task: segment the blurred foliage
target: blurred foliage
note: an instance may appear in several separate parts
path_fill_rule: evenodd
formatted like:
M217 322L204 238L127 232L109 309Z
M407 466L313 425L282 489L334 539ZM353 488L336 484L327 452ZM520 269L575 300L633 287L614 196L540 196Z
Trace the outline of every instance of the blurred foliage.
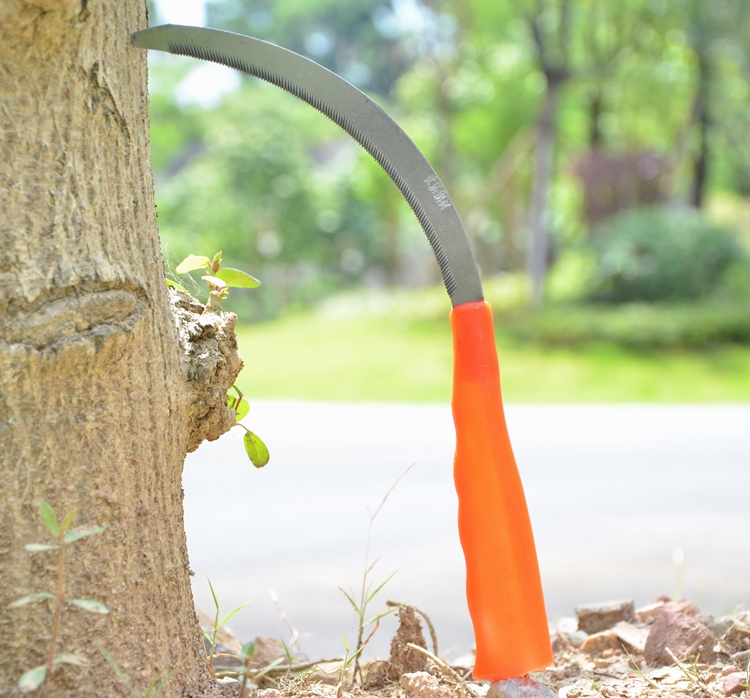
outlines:
M704 349L718 345L735 343L750 344L750 301L728 303L668 304L625 303L614 307L582 305L550 305L542 310L516 317L506 328L514 337L544 345L576 347L597 343L614 344L637 351L688 349Z
M589 293L591 298L612 303L639 301L664 301L694 299L705 297L714 291L728 267L742 258L742 250L734 232L709 221L692 209L647 208L626 211L614 216L593 230L591 241L596 260L592 287Z
M552 303L584 297L593 278L598 296L613 300L662 300L701 296L718 282L729 304L748 294L740 266L726 272L735 281L719 283L720 272L737 254L722 226L736 227L750 247L750 217L745 197L750 191L750 55L750 4L737 0L426 0L210 0L207 25L251 34L307 55L363 88L399 121L436 167L462 216L489 292L503 284L523 287L540 110L552 83L560 87L555 106L553 171L543 214L549 233L547 299ZM432 285L439 280L437 265L409 208L382 170L332 123L293 97L246 76L223 96L202 99L197 77L202 63L162 55L152 61L151 81L153 158L160 227L168 261L223 248L227 264L248 270L265 283L253 297L238 293L229 305L251 318L266 318L360 284L368 287ZM593 198L610 200L609 213L643 205L644 199L628 193L636 185L669 207L699 206L716 226L690 215L653 212L597 221L588 216ZM598 156L619 180L581 174ZM696 258L707 255L713 260L696 271ZM528 302L529 293L518 292L520 308Z

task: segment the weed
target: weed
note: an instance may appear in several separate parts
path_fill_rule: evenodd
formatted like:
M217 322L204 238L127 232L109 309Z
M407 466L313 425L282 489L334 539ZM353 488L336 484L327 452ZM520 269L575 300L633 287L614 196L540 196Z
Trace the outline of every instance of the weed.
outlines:
M29 553L57 552L57 578L54 592L46 591L28 594L9 604L8 608L17 608L33 603L49 600L53 605L53 615L46 663L26 671L18 680L18 687L23 692L30 692L42 687L42 695L46 689L46 683L55 667L64 664L82 667L89 663L85 658L75 653L56 652L64 608L72 606L91 613L108 614L110 610L102 602L89 599L64 599L66 553L69 546L84 538L101 533L104 529L99 525L70 528L77 512L72 511L59 520L52 506L45 501L40 501L39 506L39 515L45 527L54 541L53 543L32 543L24 546Z
M593 673L587 674L584 672L580 672L581 678L590 683L597 692L601 693L601 686L596 679Z
M229 620L240 611L248 605L250 601L246 602L235 609L219 621L220 609L218 598L210 579L208 579L209 585L215 606L215 616L212 631L210 634L204 629L202 629L203 634L209 643L208 662L210 672L212 677L216 678L215 670L213 664L213 660L215 653L216 639L219 629Z
M638 675L652 687L657 689L661 688L653 680L645 675L641 668L629 652L624 644L621 644L622 648L632 663L634 668L634 672Z
M358 604L355 600L353 591L348 594L343 588L339 588L350 603L355 612L357 624L357 642L354 653L349 657L350 647L344 639L346 653L342 675L348 664L354 661L354 678L363 678L359 662L360 654L379 627L379 622L381 618L393 612L395 608L391 607L367 619L367 608L370 603L379 592L396 574L396 570L383 582L371 592L368 583L368 578L379 558L371 564L369 562L370 546L373 523L393 490L414 465L412 462L398 477L386 493L374 513L368 511L369 519L365 558L364 570ZM375 623L375 626L368 636L364 638L364 630Z
M745 683L739 684L749 692L750 692L750 654L747 659L745 673L746 675L746 679Z
M236 269L221 267L222 252L218 251L211 260L207 257L190 254L174 270L179 274L188 274L193 271L202 270L206 272L201 278L208 284L209 296L203 313L217 312L220 301L228 296L230 287L241 288L257 288L261 282L245 272ZM252 464L258 469L268 464L270 456L266 444L255 434L240 422L249 413L249 404L238 387L232 385L238 397L227 395L227 406L236 412L236 425L245 430L244 443L245 450ZM187 292L185 288L171 279L167 279L167 285Z
M697 656L690 659L691 665L689 668L679 661L669 647L664 649L669 655L678 667L688 679L692 683L702 691L714 698L724 698L723 694L718 693L709 686L700 674L698 667Z

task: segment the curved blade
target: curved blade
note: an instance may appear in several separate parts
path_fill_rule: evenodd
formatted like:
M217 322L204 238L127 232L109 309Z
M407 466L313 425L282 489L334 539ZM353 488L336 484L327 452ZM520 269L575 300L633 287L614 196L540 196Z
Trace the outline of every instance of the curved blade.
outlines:
M264 41L230 32L212 29L174 25L164 25L132 33L131 41L134 46L196 57L229 66L274 84L307 102L332 120L353 137L381 165L403 194L419 221L435 253L452 306L483 300L481 281L465 230L448 194L434 170L419 149L393 119L367 96L342 78L314 62L295 53Z

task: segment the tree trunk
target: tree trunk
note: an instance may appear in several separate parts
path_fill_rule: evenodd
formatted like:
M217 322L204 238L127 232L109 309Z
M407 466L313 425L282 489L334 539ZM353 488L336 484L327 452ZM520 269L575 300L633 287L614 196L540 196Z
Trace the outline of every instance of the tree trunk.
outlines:
M0 687L17 696L16 682L24 671L46 663L55 605L49 600L9 610L7 603L31 592L56 591L56 553L25 551L24 544L50 541L37 513L39 500L47 500L59 514L77 510L76 524L102 524L105 532L68 546L64 598L98 599L109 607L110 615L91 614L64 604L56 650L85 656L88 666L56 666L43 691L60 698L128 695L95 646L99 642L142 694L156 675L176 671L163 696L201 695L210 680L193 605L183 520L181 478L184 455L204 437L214 438L229 425L223 403L210 409L196 404L195 373L187 337L170 310L156 228L149 152L146 53L130 47L129 33L147 26L146 0L0 0L0 419L0 469L3 492L0 507Z
M691 205L697 209L701 208L703 204L705 185L708 173L708 159L709 155L708 134L710 126L709 103L708 97L710 74L709 62L707 57L699 51L698 56L699 67L697 91L693 111L693 116L698 128L698 151L693 161L693 175L690 188L689 200Z
M529 219L529 245L527 255L527 270L532 287L532 300L535 305L542 304L544 293L544 280L546 275L550 233L549 228L549 200L553 171L555 132L555 115L560 83L548 79L538 123L538 132L535 150L535 167Z

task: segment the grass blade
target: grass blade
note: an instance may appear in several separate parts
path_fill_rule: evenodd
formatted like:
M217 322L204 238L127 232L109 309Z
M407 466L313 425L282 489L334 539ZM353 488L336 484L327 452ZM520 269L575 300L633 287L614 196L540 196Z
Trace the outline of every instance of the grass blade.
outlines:
M250 602L249 600L231 612L219 623L219 627L223 626L224 624L240 611L246 607Z
M394 577L398 570L396 570L383 582L371 593L369 595L366 600L365 604L368 604L386 584Z

